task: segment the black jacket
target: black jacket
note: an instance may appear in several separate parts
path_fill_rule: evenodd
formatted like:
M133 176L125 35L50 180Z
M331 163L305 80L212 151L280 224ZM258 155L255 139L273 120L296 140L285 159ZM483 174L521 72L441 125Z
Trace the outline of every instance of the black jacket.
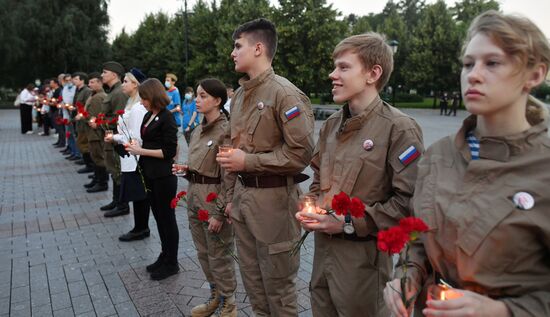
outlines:
M145 149L161 149L165 159L161 159L148 156L140 156L139 163L144 173L145 177L153 179L164 177L172 175L171 169L177 149L177 126L173 114L163 108L147 127L144 126L149 120L153 114L150 112L146 113L141 124L141 137L143 142L142 147Z

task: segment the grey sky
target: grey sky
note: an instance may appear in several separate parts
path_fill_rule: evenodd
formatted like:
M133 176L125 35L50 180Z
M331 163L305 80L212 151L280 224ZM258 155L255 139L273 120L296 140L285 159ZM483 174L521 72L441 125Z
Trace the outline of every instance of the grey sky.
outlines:
M135 31L146 14L161 11L172 15L183 7L183 0L111 0L109 6L109 14L111 18L111 23L109 37L110 40L114 39L119 32L124 28L129 32ZM542 30L549 39L550 37L550 20L547 16L550 11L550 0L499 0L502 10L506 13L517 13L528 17L534 21ZM381 11L388 0L327 0L328 3L332 3L334 7L346 15L352 13L359 15L365 15L372 12L377 13ZM188 8L192 7L196 0L188 0ZM453 5L455 0L445 0L449 5ZM277 0L269 0L273 3L277 3ZM434 0L428 0L428 2L434 2Z

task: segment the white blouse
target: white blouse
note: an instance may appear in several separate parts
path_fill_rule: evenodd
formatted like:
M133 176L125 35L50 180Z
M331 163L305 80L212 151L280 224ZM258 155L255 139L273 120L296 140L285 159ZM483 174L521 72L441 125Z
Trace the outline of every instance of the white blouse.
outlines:
M124 114L120 116L117 125L118 134L113 135L113 140L119 144L129 143L129 138L137 141L141 146L142 142L140 128L144 117L147 111L141 103L140 101L129 107L126 108ZM137 163L139 156L129 155L130 156L121 157L121 172L132 172L136 171Z

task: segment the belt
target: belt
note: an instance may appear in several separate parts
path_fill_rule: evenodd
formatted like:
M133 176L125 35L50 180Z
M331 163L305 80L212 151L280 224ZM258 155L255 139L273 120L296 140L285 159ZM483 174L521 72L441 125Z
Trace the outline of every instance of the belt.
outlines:
M191 171L187 171L186 175L184 176L188 181L192 183L203 184L220 184L221 182L221 178L219 177L214 178L212 177L208 177Z
M360 237L355 234L356 233L350 234L341 233L339 234L327 235L332 238L336 238L345 240L350 241L364 242L367 241L375 240L375 237L371 235L367 235L366 237Z
M265 175L255 176L243 174L238 174L238 178L242 185L246 187L261 188L270 188L283 187L287 186L287 176L281 175ZM310 177L304 174L303 174L293 175L293 183L296 184L300 183L308 179Z

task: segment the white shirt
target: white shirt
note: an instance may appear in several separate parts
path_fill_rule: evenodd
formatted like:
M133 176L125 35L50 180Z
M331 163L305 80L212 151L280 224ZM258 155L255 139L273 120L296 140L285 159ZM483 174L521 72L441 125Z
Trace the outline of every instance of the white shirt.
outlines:
M73 85L69 86L68 84L64 86L61 93L63 101L62 100L63 104L67 103L72 105L76 90L76 86ZM63 108L63 118L68 119L70 119L69 111L65 108Z
M224 103L224 108L229 114L230 112L230 108L231 98L228 98L225 104Z
M32 105L35 103L36 99L34 95L28 90L24 88L20 94L20 103L23 104Z
M140 101L129 107L126 107L124 114L119 119L117 123L117 128L118 134L113 135L113 140L120 144L128 143L130 138L137 141L141 145L142 143L140 127L144 117L147 111L141 103ZM121 172L132 172L136 171L137 163L139 156L130 155L130 156L121 157Z

